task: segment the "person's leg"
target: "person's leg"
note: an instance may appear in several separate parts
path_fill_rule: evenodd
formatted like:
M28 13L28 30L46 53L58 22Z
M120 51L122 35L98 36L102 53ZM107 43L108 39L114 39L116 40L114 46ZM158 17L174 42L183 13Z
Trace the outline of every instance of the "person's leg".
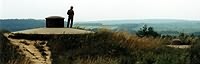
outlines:
M71 23L70 28L74 27L73 26L73 18L71 18Z
M70 18L68 18L67 27L68 28L69 28L70 22Z

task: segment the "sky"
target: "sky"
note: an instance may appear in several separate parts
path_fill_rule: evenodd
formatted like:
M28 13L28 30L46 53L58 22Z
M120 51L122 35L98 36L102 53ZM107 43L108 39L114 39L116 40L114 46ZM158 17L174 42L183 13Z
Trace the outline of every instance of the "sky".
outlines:
M45 17L52 16L61 16L67 18L67 11L70 7L71 5L74 6L75 15L74 19L76 20L74 21L82 21L101 20L108 20L127 19L179 19L200 20L200 0L0 0L0 18L3 19L14 19L18 18L23 19L31 18L36 19L44 19Z
M2 5L3 7L2 2L2 0L0 0L0 18L2 17L2 13L3 11L2 10Z

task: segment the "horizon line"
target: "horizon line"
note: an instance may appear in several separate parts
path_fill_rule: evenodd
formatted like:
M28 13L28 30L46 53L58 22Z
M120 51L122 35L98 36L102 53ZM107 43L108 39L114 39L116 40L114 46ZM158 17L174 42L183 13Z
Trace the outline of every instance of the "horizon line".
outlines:
M114 21L125 20L129 20L127 21L132 20L177 20L190 21L200 21L200 19L183 19L179 18L177 19L173 18L169 19L170 18L166 19L168 18L142 18L144 19L140 18L142 19L104 19L90 20L79 20L76 22L83 22L87 21L85 22L98 21ZM28 20L26 19L35 20L45 20L45 17L44 19L38 18L2 18L4 19L0 18L0 20ZM66 20L66 19L65 18L65 20Z
M200 21L200 19L164 19L166 18L160 19L161 18L156 19L154 18L150 19L146 18L148 19L104 19L90 20L77 20L82 22L85 21L90 21L88 22L93 21L113 21L126 20L177 20L190 21ZM46 20L44 19L30 18L7 18L1 19L0 17L0 20Z

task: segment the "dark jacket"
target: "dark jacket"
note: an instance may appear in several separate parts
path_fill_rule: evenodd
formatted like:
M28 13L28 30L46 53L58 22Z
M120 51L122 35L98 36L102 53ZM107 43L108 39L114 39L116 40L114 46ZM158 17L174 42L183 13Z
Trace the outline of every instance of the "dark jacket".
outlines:
M74 11L72 10L68 10L67 14L68 14L70 18L73 18L74 14Z

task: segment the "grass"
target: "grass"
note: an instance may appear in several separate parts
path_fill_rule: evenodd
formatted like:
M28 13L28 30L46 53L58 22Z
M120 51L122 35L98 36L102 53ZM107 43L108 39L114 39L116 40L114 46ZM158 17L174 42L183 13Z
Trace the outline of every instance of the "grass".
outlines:
M23 34L16 34L14 38L22 39L37 40L44 40L48 42L48 44L47 44L50 48L52 56L51 58L53 59L52 63L55 64L200 64L199 60L200 60L199 50L200 48L200 39L197 37L194 38L192 42L192 47L188 49L171 48L166 46L165 45L170 42L170 38L166 38L142 37L142 38L135 35L132 35L128 33L124 32L114 32L104 29L103 29L91 34L81 34L61 35L39 35L35 34L31 35ZM6 57L2 57L2 54L0 60L0 62L2 62L10 64L19 64L17 63L24 64L29 64L29 62L19 62L19 60L22 61L30 61L27 59L20 59L20 57L22 58L24 57L22 56L17 57L19 58L12 58L19 55L14 55L14 53L7 52L11 57L4 55ZM10 42L5 39L7 38L1 38L1 42ZM16 49L11 47L11 49L7 49L12 52L14 52L15 50ZM1 50L6 47L0 47ZM9 58L6 60L1 60L5 58Z
M50 39L48 42L49 47L50 47L52 52L53 64L77 64L81 63L96 64L188 64L189 60L190 54L188 49L179 49L167 47L162 43L166 42L164 39L160 38L146 37L142 38L123 32L113 32L106 30L102 30L92 34L88 34L76 36L72 35L68 36L61 36L57 38L53 39Z

